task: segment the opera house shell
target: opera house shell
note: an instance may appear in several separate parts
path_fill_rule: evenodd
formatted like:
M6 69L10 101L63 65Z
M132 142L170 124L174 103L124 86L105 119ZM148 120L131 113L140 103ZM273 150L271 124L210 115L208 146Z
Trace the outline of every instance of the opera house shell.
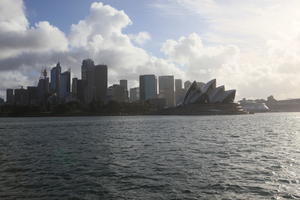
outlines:
M159 112L159 114L166 115L221 115L226 114L224 115L231 114L247 114L247 111L244 110L240 104L234 103L235 95L237 90L228 90L226 91L224 86L216 87L216 78L206 83L201 83L194 81L190 87L187 91L184 98L182 102L177 105L177 107L164 109Z
M198 104L211 104L222 103L224 104L233 103L235 98L236 90L231 90L225 91L225 87L224 86L216 87L216 79L214 79L205 84L203 83L198 83L194 81L188 90L181 105Z

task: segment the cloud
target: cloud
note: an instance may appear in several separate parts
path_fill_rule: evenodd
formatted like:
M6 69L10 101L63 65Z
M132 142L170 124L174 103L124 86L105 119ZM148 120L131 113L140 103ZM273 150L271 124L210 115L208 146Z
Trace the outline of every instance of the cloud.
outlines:
M16 10L18 16L13 20L7 21L10 15L0 21L0 24L9 23L4 25L8 27L8 24L18 24L17 28L9 28L0 30L0 44L5 50L0 53L0 68L2 75L6 74L7 79L14 79L13 73L17 71L20 78L18 85L24 84L25 86L29 84L35 84L40 72L42 68L53 66L57 61L61 62L64 68L71 68L74 76L80 77L80 67L82 60L89 57L94 59L95 63L103 64L107 64L109 68L109 80L110 84L117 82L120 79L125 79L131 80L129 85L136 85L139 75L145 73L154 73L158 75L165 74L174 74L178 76L183 76L183 72L175 65L163 59L150 55L143 49L134 44L140 45L150 39L150 35L146 32L142 32L133 37L123 33L123 29L132 24L131 20L124 12L99 2L92 3L90 9L89 15L70 27L70 34L67 36L56 27L49 24L49 22L39 22L33 26L29 25L26 18L23 1L18 0L11 0L4 3L0 2L1 7L6 10L8 5ZM9 86L14 87L17 85L11 84L1 84L2 89ZM7 4L12 1L15 4Z
M149 41L151 38L150 34L147 32L140 32L137 34L131 34L129 35L130 39L136 43L136 44L141 45L142 45Z
M0 53L0 65L1 77L0 90L10 87L24 86L36 84L41 68L50 68L59 60L64 68L71 68L73 75L80 77L80 66L83 59L90 57L100 64L107 64L109 68L109 84L115 83L120 79L128 79L131 87L137 85L138 75L152 73L158 75L164 75L173 74L177 78L202 81L217 78L219 84L223 84L227 87L238 89L238 98L245 97L266 97L273 93L277 98L299 97L298 90L300 83L299 77L300 73L300 30L299 26L300 16L296 9L300 6L298 1L292 0L288 2L281 0L261 0L247 1L230 0L226 2L213 0L194 1L190 0L155 1L156 7L162 10L167 10L169 16L174 8L175 17L188 12L191 20L203 19L208 27L201 34L193 33L173 39L166 40L162 45L161 50L165 57L159 58L148 53L142 46L152 38L148 32L140 32L136 34L125 34L124 29L133 23L125 12L99 2L91 3L90 12L85 18L70 26L70 32L68 36L56 27L45 21L31 25L26 18L25 7L22 0L0 0L0 45L2 49Z
M174 17L178 16L178 13L189 13L192 17L194 21L201 21L205 26L205 30L202 30L201 37L194 34L174 40L168 40L163 46L162 51L167 55L169 60L186 66L186 77L200 77L204 80L212 76L216 77L220 83L225 84L238 90L238 97L265 97L272 94L281 99L300 96L297 91L299 90L300 82L297 77L300 75L300 27L300 14L297 9L300 5L300 2L296 0L287 1L283 0L247 0L243 1L235 0L224 1L214 0L205 0L201 1L185 0L165 1L157 0L155 3L157 8L167 15L174 13Z

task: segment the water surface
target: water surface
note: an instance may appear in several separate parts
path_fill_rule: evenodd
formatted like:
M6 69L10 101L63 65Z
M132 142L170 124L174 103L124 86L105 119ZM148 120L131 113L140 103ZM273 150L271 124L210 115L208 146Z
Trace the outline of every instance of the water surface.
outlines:
M0 199L167 199L300 199L300 113L275 113L238 116L149 116L125 117L74 117L52 118L0 118Z

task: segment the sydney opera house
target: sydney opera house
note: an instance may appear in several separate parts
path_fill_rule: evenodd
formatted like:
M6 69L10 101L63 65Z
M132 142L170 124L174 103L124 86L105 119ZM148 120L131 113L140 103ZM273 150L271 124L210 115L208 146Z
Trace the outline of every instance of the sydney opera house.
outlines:
M173 115L209 115L230 114L247 114L240 105L235 103L234 102L236 90L225 90L225 86L221 86L217 87L215 78L207 83L201 83L194 81L190 87L187 91L181 103L178 104L177 107L163 110L160 114Z
M235 90L231 90L225 91L225 87L224 86L216 87L216 79L214 79L205 84L203 83L198 83L194 81L188 90L186 94L182 103L183 105L194 104L204 104L229 103L233 103L234 101L236 91Z

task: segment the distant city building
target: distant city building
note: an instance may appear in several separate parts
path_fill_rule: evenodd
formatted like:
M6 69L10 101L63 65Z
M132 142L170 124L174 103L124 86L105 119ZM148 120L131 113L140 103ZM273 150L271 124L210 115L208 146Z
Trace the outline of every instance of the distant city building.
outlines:
M34 86L30 86L28 87L27 87L29 99L29 104L32 105L38 105L38 100L39 102L38 95L38 88Z
M159 76L159 97L162 98L166 99L166 105L167 107L171 107L175 105L175 101L174 86L174 76Z
M29 103L29 98L28 91L26 89L22 88L18 89L16 89L14 90L15 96L15 104L18 105L28 105Z
M192 82L190 81L185 81L184 84L184 90L187 91L190 87L192 84Z
M61 67L59 61L56 66L57 67L52 68L51 71L51 78L50 89L51 93L54 93L59 94L60 81L61 71Z
M81 68L81 72L82 80L87 80L87 79L89 68L93 68L94 66L94 61L91 59L87 59L83 60Z
M10 105L13 105L14 103L14 90L12 89L7 89L6 92L6 103Z
M140 97L140 92L139 87L134 87L136 88L131 88L130 91L130 102L132 102L139 101Z
M183 100L185 94L185 90L182 87L182 80L180 79L176 79L175 82L175 101L176 105L180 104Z
M70 71L66 71L62 73L61 74L60 81L60 85L59 96L60 100L66 100L64 99L70 95L71 84L70 86L71 82L70 84L71 79L71 75Z
M42 71L42 75L38 83L38 88L37 86L38 94L39 103L44 104L46 104L48 96L49 96L49 78L47 76L47 72L48 71L44 70Z
M128 100L128 81L126 80L120 80L120 86L124 88L126 93L126 103Z
M124 87L125 90L128 91L128 81L126 80L120 80L120 86Z
M140 100L145 101L145 100L157 98L157 81L155 75L142 75L139 77L140 91Z
M3 98L0 98L0 105L3 105L5 102Z
M82 80L77 79L79 78L73 78L72 81L72 96L78 100L83 103L84 101L84 91L85 85L83 83L85 82Z
M71 89L72 96L77 97L78 93L78 78L73 78L72 81L72 91Z
M182 80L180 79L175 79L175 92L177 92L181 90L182 88Z
M95 68L95 75L94 73L95 79L95 93L96 91L95 97L96 101L100 101L104 102L106 99L107 89L108 75L107 66L105 65L96 65Z
M85 98L85 103L89 103L93 101L100 101L104 102L106 100L107 90L107 66L105 65L91 65L93 64L92 60L89 59L84 61L83 60L82 73L86 73L82 77L85 82L85 90L84 88L85 94L84 93Z
M127 92L123 86L116 84L113 85L108 88L107 97L108 95L108 100L110 100L120 102L126 102L128 101Z

